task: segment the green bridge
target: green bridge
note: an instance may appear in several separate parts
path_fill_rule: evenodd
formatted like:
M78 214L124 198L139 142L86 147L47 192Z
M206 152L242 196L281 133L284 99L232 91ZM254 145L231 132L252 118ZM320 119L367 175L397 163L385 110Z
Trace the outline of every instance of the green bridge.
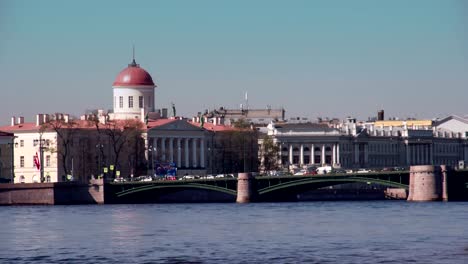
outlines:
M217 179L203 179L168 181L134 182L106 183L105 188L105 197L106 203L165 202L232 202L236 200L237 192L237 184L238 180L234 178L219 178ZM327 187L349 183L358 183L370 185L378 185L383 187L409 189L409 171L401 172L360 173L350 174L333 174L306 176L257 176L252 183L256 191L256 200L260 201L285 200L291 200L298 194Z

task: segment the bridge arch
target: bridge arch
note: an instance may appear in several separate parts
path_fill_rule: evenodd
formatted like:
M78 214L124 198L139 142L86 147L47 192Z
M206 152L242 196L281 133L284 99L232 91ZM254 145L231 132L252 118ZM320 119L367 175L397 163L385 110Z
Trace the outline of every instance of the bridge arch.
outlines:
M116 193L116 197L123 197L143 192L160 189L199 189L218 192L224 193L230 195L236 196L237 192L233 190L226 188L211 185L196 183L188 183L184 184L171 185L169 184L161 185L145 185L124 190Z
M316 186L315 190L316 189L323 187L331 186L339 184L352 183L356 183L379 184L385 186L397 188L409 189L409 186L404 184L387 180L371 178L363 177L323 177L309 177L311 178L302 179L291 181L286 182L263 188L258 190L258 193L260 196L264 195L268 195L274 192L278 192L291 190L298 189L306 189L306 187Z

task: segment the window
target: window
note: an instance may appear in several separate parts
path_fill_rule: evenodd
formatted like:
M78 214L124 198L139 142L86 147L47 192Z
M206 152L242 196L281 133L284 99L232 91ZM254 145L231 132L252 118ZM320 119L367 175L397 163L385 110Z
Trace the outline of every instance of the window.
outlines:
M123 108L123 96L120 96L119 99L119 108Z
M51 178L48 174L46 177L46 182L51 182Z
M143 96L139 96L139 108L143 108Z
M20 177L20 183L25 183L25 178L22 174Z
M129 96L128 101L129 108L133 108L133 96Z
M36 139L34 140L33 141L33 146L37 146L39 141Z
M24 168L24 156L20 156L20 167L23 168Z
M50 167L50 155L47 155L46 158L46 167Z
M20 140L20 147L24 147L24 140Z

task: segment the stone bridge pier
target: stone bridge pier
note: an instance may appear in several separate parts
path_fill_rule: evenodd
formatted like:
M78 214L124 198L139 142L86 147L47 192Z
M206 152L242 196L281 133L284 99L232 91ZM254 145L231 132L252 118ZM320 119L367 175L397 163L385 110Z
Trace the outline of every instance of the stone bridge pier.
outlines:
M447 166L443 165L439 166L427 165L422 165L418 166L410 166L410 174L409 193L407 201L448 201L448 187L447 183L448 175L448 170Z
M255 201L257 194L255 177L250 173L239 173L238 176L237 191L237 195L236 202L239 203L247 203Z

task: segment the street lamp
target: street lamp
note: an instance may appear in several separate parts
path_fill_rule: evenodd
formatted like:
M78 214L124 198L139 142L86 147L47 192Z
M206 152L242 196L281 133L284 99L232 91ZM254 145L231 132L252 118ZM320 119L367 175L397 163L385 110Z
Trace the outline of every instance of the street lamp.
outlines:
M102 157L102 152L104 145L102 144L97 144L96 147L98 150L98 171L97 175L98 177L101 173L102 159L101 161Z
M39 144L39 162L40 178L40 182L44 182L45 178L44 177L44 161L43 152L45 148L44 146L45 140L46 139L42 139L42 134L39 134L39 140L36 139L35 141L37 142L38 140Z

